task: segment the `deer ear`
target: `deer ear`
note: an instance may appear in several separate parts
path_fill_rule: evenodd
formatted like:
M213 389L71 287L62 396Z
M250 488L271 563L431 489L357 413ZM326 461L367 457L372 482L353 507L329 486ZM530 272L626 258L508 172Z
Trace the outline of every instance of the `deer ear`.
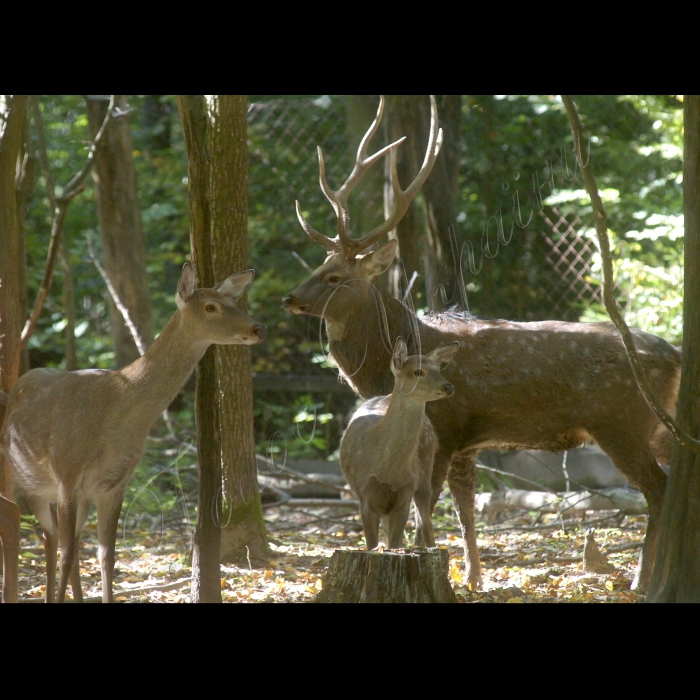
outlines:
M452 360L460 347L459 341L453 341L455 342L440 346L431 352L428 357L442 366L448 365Z
M361 275L370 280L383 272L388 268L395 258L398 245L398 241L392 238L389 242L377 249L357 258L358 269Z
M408 354L407 347L404 341L401 337L398 337L392 355L391 366L392 372L395 374L403 368L408 358Z
M178 308L182 308L188 301L195 289L195 275L191 264L188 262L184 264L180 280L179 280L177 288L176 301Z
M255 275L255 270L251 269L244 272L232 275L229 277L216 288L218 292L234 301L238 300L241 297L253 280Z

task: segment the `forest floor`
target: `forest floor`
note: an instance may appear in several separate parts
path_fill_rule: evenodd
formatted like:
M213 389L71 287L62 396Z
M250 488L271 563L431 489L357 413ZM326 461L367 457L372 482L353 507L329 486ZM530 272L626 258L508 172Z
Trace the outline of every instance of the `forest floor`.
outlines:
M434 519L437 544L449 551L451 581L460 603L641 602L645 599L629 590L646 525L646 516L612 516L603 521L600 513L589 513L587 521L555 521L555 516L536 517L534 513L522 513L500 523L477 522L478 545L482 563L484 587L472 592L463 580L464 557L459 527L447 493L443 495ZM226 602L310 602L322 588L322 575L334 550L364 548L364 540L359 515L343 507L293 508L282 505L266 508L265 517L272 555L268 561L242 561L235 565L221 565L222 599ZM128 532L122 529L117 547L117 565L114 588L117 602L189 602L193 525L173 508L170 516L142 514L136 518L127 513ZM23 516L20 574L20 601L40 601L45 593L45 561L40 530L31 516ZM97 558L97 531L94 513L83 532L80 569L84 597L99 600L101 589L99 564ZM586 528L595 524L595 540L616 571L600 575L585 571L582 560Z

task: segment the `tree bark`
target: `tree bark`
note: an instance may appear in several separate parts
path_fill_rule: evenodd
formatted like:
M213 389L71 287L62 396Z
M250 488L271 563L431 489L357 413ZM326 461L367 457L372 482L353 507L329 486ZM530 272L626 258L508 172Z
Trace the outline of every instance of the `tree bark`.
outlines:
M221 561L229 561L247 557L268 558L269 551L257 481L257 469L253 424L253 402L251 368L251 348L244 346L217 346L216 355L221 437L224 501L223 528L221 535ZM219 283L231 274L248 269L247 201L248 167L247 144L247 98L242 95L207 96L208 120L207 142L210 155L211 236L213 245L215 278ZM236 303L247 313L245 296Z
M315 603L456 603L457 599L449 581L449 556L446 549L430 549L404 552L387 552L340 550L334 551L327 571L323 578L323 590L314 598Z
M383 210L384 171L380 162L372 166L356 186L350 197L350 224L353 237L366 234L382 223L384 219ZM379 95L347 95L345 101L347 120L346 132L348 141L350 163L355 164L359 144L376 116L379 103ZM386 144L385 131L381 126L369 145L367 153L374 153ZM338 189L342 183L338 182L331 185L334 189Z
M197 366L196 378L195 411L197 434L199 486L198 493L197 520L194 541L192 572L192 602L221 602L219 553L220 549L220 527L215 515L221 513L221 456L219 422L216 398L217 393L215 349L212 345ZM188 156L188 173L191 257L196 273L197 287L214 287L213 257L210 235L210 158L207 146L207 119L204 95L178 95L178 103Z
M147 277L145 242L141 226L140 211L132 153L133 149L128 114L110 121L105 135L97 149L93 174L105 269L121 301L127 308L145 346L150 346L154 337L153 312ZM113 300L109 298L109 306L115 343L116 367L125 366L138 358L140 354L130 332ZM94 138L104 119L108 103L104 100L86 99L90 134ZM124 96L117 96L116 105L122 111L129 109Z
M454 252L450 238L450 226L455 227L455 234L459 240L456 221L459 198L459 173L461 153L461 117L462 95L436 95L440 126L443 130L443 146L433 168L422 189L426 210L429 239L423 254L426 277L430 276L430 287L425 291L434 301L430 304L437 309L460 301L455 285L457 271L459 248ZM430 126L430 104L425 100L421 100L420 107L421 132L428 135ZM443 284L448 301L444 305L440 296L432 296L436 284ZM430 269L435 261L438 269ZM435 260L428 253L434 250Z
M21 233L24 212L20 210L17 185L21 183L22 160L27 104L27 96L22 95L0 96L0 251L0 351L0 391L9 392L20 373L21 333L27 311L22 302L24 273L24 244ZM13 493L13 481L9 465L0 452L0 492L11 500Z
M654 569L647 598L647 602L700 602L700 473L700 454L676 443L672 459L662 515ZM700 95L685 95L684 100L684 153L683 174L685 231L684 244L685 265L684 276L683 359L676 422L692 436L700 436L700 405L696 399L700 384Z
M425 153L429 134L421 131L419 100L426 96L392 95L387 98L388 126L388 143L394 142L404 136L408 137L405 142L395 149L398 179L402 189L408 187L417 173L423 160L417 153ZM422 269L421 252L421 218L415 198L396 228L395 234L399 242L399 253L396 261L389 270L389 291L395 297L402 298L407 282L414 272L420 273ZM385 159L385 174L384 199L385 218L393 211L394 199L391 184L390 158L388 155Z

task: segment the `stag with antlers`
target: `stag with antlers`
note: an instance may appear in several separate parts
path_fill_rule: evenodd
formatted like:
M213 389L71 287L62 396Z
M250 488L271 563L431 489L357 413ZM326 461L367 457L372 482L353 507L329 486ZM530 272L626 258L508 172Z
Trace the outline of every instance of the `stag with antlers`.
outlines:
M394 382L388 363L396 337L406 338L409 354L422 354L422 349L459 341L461 349L443 375L455 388L454 396L425 406L439 440L432 476L432 505L433 509L446 478L460 521L464 540L467 581L472 588L482 583L474 520L477 451L481 448L568 451L592 437L631 483L643 492L649 507L647 532L632 588L644 591L651 575L667 476L658 462L669 464L672 438L646 403L635 382L621 341L612 323L520 322L476 319L465 313L449 312L419 319L408 306L390 295L373 281L392 264L398 246L394 239L374 250L367 249L395 228L428 175L438 155L442 139L435 100L431 97L431 129L426 155L418 175L408 188L402 191L396 173L395 150L404 138L368 157L368 145L378 128L385 105L382 97L377 115L358 148L357 161L349 178L336 192L328 186L323 158L319 148L320 186L338 216L337 236L329 239L310 226L296 204L300 223L307 234L327 250L327 259L305 282L283 298L285 307L292 313L324 318L331 354L346 381L365 399L390 393ZM387 220L368 234L351 236L348 196L370 166L388 152L390 156L395 208ZM680 352L659 337L634 329L635 340L652 387L668 411L674 412L680 374Z

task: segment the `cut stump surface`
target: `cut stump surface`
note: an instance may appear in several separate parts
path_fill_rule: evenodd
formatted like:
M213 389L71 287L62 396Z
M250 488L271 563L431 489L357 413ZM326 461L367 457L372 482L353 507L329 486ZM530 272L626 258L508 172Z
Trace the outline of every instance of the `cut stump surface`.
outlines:
M456 603L457 599L449 581L449 556L446 549L430 548L417 548L410 550L385 551L341 550L334 551L327 571L323 578L323 588L313 601L323 603Z

